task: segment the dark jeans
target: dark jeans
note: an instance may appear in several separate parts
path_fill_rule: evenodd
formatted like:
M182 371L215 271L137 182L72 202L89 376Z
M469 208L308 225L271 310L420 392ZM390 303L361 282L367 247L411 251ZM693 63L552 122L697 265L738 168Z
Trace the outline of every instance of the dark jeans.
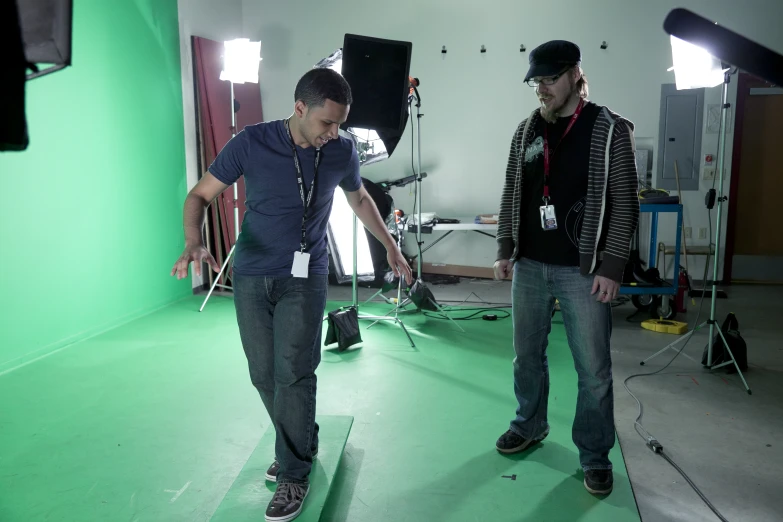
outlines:
M597 302L597 295L590 295L594 277L581 275L578 267L552 266L522 258L515 263L512 288L514 331L514 385L518 406L516 418L511 422L510 429L524 438L536 438L548 428L547 413L549 389L549 370L546 352L555 298L559 301L569 346L572 353L578 377L578 396L572 432L573 441L579 451L580 462L583 469L612 469L608 455L615 441L610 343L612 317L610 304Z
M313 460L312 454L318 446L318 426L315 421L317 379L315 373L321 359L322 320L326 303L328 275L310 275L309 278L245 276L234 274L234 297L241 340L248 362L251 381L258 391L276 431L275 454L280 466L277 483L307 483Z

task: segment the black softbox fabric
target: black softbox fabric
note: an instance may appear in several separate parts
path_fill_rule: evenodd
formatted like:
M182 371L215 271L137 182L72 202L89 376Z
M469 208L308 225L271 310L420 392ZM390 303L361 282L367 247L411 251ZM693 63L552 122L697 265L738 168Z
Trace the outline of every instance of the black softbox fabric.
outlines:
M25 111L25 76L27 68L27 62L25 58L19 15L16 0L0 2L0 69L3 73L0 77L0 151L18 151L25 150L29 143Z
M26 116L25 82L65 68L71 64L72 32L72 0L6 0L0 2L0 80L0 151L21 151L28 148L29 139ZM44 65L48 68L40 70L37 64Z

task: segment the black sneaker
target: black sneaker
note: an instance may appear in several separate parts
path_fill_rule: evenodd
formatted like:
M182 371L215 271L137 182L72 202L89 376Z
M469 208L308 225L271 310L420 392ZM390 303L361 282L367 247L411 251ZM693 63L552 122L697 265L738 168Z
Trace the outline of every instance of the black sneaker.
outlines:
M547 427L543 434L536 438L532 439L526 439L512 431L510 429L499 438L496 443L496 449L502 453L509 454L520 452L526 449L533 444L543 441L549 435L549 428Z
M275 459L273 463L268 469L265 474L265 480L272 482L277 482L277 476L280 466L279 462ZM319 452L317 447L313 452L312 458L315 458Z
M298 517L302 510L303 503L309 491L309 483L305 484L290 483L286 482L277 485L276 491L266 510L265 519L268 522L287 522L293 520Z
M613 475L612 470L598 469L585 471L584 484L585 488L591 493L597 495L608 495L613 490Z

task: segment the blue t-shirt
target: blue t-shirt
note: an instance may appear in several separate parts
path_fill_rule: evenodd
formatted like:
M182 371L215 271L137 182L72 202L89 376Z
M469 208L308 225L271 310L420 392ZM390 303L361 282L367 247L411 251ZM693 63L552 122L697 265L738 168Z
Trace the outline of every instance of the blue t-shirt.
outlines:
M290 276L295 252L300 250L302 216L305 209L301 199L291 144L283 119L247 126L226 144L208 170L219 180L226 184L233 184L241 175L245 176L246 198L246 210L235 252L234 269L238 274L260 276ZM315 189L307 214L306 231L306 252L310 253L309 270L311 274L328 274L326 230L332 207L334 193L337 187L350 192L358 190L362 187L358 155L351 141L341 136L322 147ZM316 147L296 147L307 192L312 189L313 184Z

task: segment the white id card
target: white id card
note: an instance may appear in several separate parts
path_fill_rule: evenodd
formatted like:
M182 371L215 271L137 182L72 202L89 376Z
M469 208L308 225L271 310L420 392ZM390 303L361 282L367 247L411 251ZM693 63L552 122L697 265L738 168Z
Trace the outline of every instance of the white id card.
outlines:
M309 270L308 270L310 254L297 251L294 255L294 259L291 273L294 277L303 278L307 278L308 276Z
M557 224L555 214L555 210L553 205L540 206L541 222L542 228L545 230L553 230L557 229Z

